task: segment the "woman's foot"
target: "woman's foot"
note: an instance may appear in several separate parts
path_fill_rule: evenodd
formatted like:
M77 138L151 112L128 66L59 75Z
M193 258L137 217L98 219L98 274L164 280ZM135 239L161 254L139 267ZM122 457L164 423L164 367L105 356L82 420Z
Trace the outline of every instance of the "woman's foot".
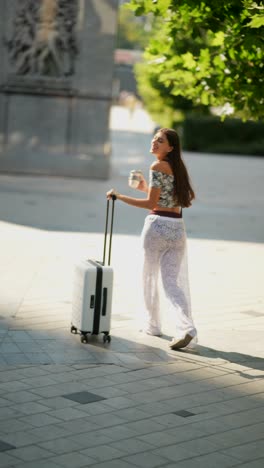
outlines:
M172 350L176 350L179 349L186 347L190 343L193 338L191 335L187 334L183 339L173 339L169 346Z

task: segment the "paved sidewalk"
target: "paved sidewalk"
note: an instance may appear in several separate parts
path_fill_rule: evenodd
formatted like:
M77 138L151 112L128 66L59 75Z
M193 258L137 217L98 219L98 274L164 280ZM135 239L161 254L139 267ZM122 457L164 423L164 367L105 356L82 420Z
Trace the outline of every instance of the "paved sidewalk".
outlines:
M199 333L199 344L194 351L171 352L168 348L168 341L172 335L170 318L166 316L166 301L162 296L162 308L164 312L164 334L162 338L145 336L140 333L140 254L139 235L145 212L117 204L113 253L115 277L111 344L103 344L102 339L91 338L88 344L81 344L79 336L70 334L72 281L74 265L79 258L88 257L101 258L105 202L104 193L111 185L132 194L127 187L127 175L130 169L141 166L146 172L149 163L148 146L151 135L151 123L140 110L130 122L122 113L122 129L118 128L118 117L123 110L115 108L112 115L113 169L110 181L91 181L71 179L0 176L1 201L0 206L1 275L0 298L0 466L24 468L89 467L115 468L146 467L186 468L243 466L253 468L262 467L264 462L264 412L263 281L264 248L263 243L263 161L257 159L185 154L198 195L193 208L185 214L188 236L188 246L193 312Z

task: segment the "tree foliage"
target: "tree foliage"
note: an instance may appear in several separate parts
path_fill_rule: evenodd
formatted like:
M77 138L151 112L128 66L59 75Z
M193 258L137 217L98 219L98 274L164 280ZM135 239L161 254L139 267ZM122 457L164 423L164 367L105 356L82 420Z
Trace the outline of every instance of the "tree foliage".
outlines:
M159 97L167 95L167 104L170 108L169 100L175 105L174 97L184 98L186 103L191 102L196 106L221 106L230 105L233 110L234 114L244 119L263 119L264 90L263 83L263 42L264 10L263 3L257 0L228 0L221 2L214 0L131 0L128 7L137 15L144 15L151 13L158 20L158 27L152 29L152 37L145 51L143 64L137 70L141 92L151 92L147 88L152 87Z

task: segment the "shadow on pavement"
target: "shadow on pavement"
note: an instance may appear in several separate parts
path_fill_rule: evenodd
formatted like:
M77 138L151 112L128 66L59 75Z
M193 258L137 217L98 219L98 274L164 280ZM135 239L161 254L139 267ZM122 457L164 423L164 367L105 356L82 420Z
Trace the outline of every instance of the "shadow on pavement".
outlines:
M206 347L199 345L197 345L196 351L194 351L194 354L199 356L208 358L213 359L222 359L230 363L234 364L238 364L242 366L247 367L251 369L264 370L264 362L263 358L260 358L256 356L252 355L234 352L226 352L212 348ZM255 377L250 375L246 373L246 371L241 372L237 370L238 373L250 379L254 379ZM188 355L193 354L192 350L181 350L180 353L187 353ZM263 376L258 378L264 378Z

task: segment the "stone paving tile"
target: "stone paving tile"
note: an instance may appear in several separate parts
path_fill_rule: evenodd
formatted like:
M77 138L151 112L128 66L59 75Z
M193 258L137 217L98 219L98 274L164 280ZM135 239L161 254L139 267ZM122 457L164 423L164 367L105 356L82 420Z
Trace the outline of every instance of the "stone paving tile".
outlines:
M166 468L175 468L176 465L179 468L202 468L206 467L215 468L227 468L235 466L241 466L238 461L231 457L228 457L218 452L214 452L214 453L187 459L182 461L177 461L177 465L174 463L167 465L166 464ZM244 468L244 464L243 467Z
M262 440L254 441L249 443L245 443L242 445L237 445L236 447L228 448L230 449L221 450L221 453L225 454L225 455L234 457L236 459L243 461L249 461L264 457L264 449L263 438Z
M117 384L128 383L133 382L137 380L136 372L118 372L120 373L111 374L111 378L112 384Z
M143 453L127 456L129 457L124 457L122 460L126 461L139 467L146 468L152 468L159 467L164 465L168 462L167 458L160 456L160 455L149 452L143 452Z
M228 400L232 400L234 396L228 396L228 394L224 394L223 392L218 390L208 391L200 393L188 395L181 395L177 397L166 399L165 403L173 409L184 408L190 408L190 407L194 408L197 406L202 406L207 404L209 405L213 403L224 402Z
M146 379L143 380L145 389L148 390L156 389L160 389L164 387L171 387L175 385L179 385L181 383L173 383L167 380L167 377L169 376L166 376L161 379L157 379L157 377L154 377Z
M35 395L36 399L37 399L39 404L42 404L47 407L47 411L52 410L58 410L66 408L73 407L77 405L74 401L64 398L61 396L54 397L48 398L42 398L40 399L39 395Z
M174 462L189 458L207 454L212 453L217 451L218 447L216 444L210 443L205 439L196 439L189 441L183 442L169 446L159 448L159 450L154 450L153 453L164 457Z
M232 424L228 424L218 418L206 419L202 421L191 423L190 422L189 418L185 419L187 420L183 420L183 424L184 428L185 431L189 430L190 427L195 429L201 432L201 435L207 435L216 434L219 432L225 432L230 430L234 428ZM175 428L171 429L168 429L169 432L174 432ZM187 424L187 423L189 419L189 424Z
M3 452L5 453L0 453L0 464L1 468L3 468L17 466L17 465L19 462L20 461L16 458L12 456L7 452Z
M103 403L99 402L94 402L86 404L84 404L81 406L81 410L87 415L97 415L111 413L114 409L110 406L106 406L105 402L108 400L103 400Z
M119 372L123 372L126 370L123 366L119 366L114 364L99 365L95 364L82 364L78 363L80 364L75 364L70 367L72 374L77 377L77 378L80 382L83 379L91 378L95 377L99 377L107 375L113 375L121 373Z
M243 411L225 416L220 417L219 420L225 423L226 423L234 428L251 425L255 423L262 422L264 421L264 411L260 411L257 407L257 409L254 409Z
M82 445L77 442L74 441L70 438L60 438L54 440L38 443L38 446L42 448L50 451L57 455L60 455L72 452L76 452L79 451L84 448Z
M27 366L22 366L24 367L19 366L14 372L14 375L18 373L21 377L21 379L25 378L38 377L42 376L49 375L49 368L52 366L40 366L31 365Z
M64 468L77 468L89 466L95 463L95 460L90 457L86 456L83 455L77 452L73 452L69 454L69 453L57 456L52 458L52 462L61 466Z
M248 462L240 464L239 462L239 465L240 467L245 468L263 468L264 462L264 456L263 458L256 460L252 460Z
M17 415L27 415L31 415L48 412L49 408L38 402L34 401L28 401L30 402L25 402L11 406L16 411ZM22 419L21 419L19 420L24 420Z
M5 394L5 398L1 397L0 398L0 408L8 406L12 404L9 400L6 399L6 395Z
M5 338L6 334L8 331L10 325L8 321L9 320L1 319L0 321L1 329L3 332Z
M8 407L1 407L0 410L0 420L3 420L13 418L21 415L23 414L16 410L12 407L6 406Z
M18 391L27 390L29 389L29 385L24 382L22 382L18 380L13 380L11 386L13 392ZM3 396L9 393L10 389L10 383L8 382L3 382L5 383L0 383L0 392L1 396Z
M37 427L32 430L28 430L27 433L30 436L34 436L35 439L40 442L47 441L62 437L68 436L73 433L72 432L69 428L61 427L58 425L50 425L42 427Z
M201 397L195 396L190 396L175 398L170 400L166 400L166 404L171 408L171 412L178 411L178 410L188 408L188 410L194 413L208 413L208 417L210 416L224 415L232 412L232 404L233 398L231 396L230 405L227 404L229 400L223 400L220 394L220 398L218 398L218 394L215 394L213 399L216 400L211 403L209 396L209 401L206 402L206 395L201 395Z
M261 394L256 394L258 395L254 395L250 396L251 395L235 398L233 399L225 402L224 405L228 410L232 409L236 411L254 409L263 406L264 402L263 395Z
M31 389L32 393L33 393L39 396L39 398L51 398L60 396L67 392L67 389L64 390L61 386L54 385L52 386L47 386L43 388L39 388Z
M5 434L11 433L15 431L24 431L32 429L33 425L25 421L20 421L16 418L11 418L13 419L10 419L3 421L0 422L0 432L7 433Z
M264 439L264 423L254 425L227 431L222 433L218 433L214 435L208 435L206 439L210 442L215 443L222 449L225 448L230 448L243 443L248 443L253 441L262 440Z
M108 461L91 465L91 468L135 468L135 465L127 462L123 459L122 460L114 459L116 460Z
M30 360L25 354L21 353L3 353L2 356L8 365L30 364L31 364L31 362Z
M88 376L86 380L82 380L82 383L86 385L88 388L93 389L93 388L100 389L102 386L102 388L111 387L115 384L114 377L108 376L101 376L103 377L99 377L89 378Z
M47 353L30 353L26 352L25 355L25 356L31 364L50 364L54 362L53 358Z
M126 422L126 420L116 415L120 413L117 410L116 414L114 413L107 414L105 415L103 414L95 416L89 416L89 423L99 426L101 428L113 427L119 425L120 425Z
M86 449L87 450L82 450L80 453L86 457L91 458L89 457L93 458L98 462L109 461L118 458L120 458L126 455L126 452L122 450L116 448L112 446L104 445L100 445L99 447L95 447Z
M121 441L113 442L109 445L115 448L121 450L130 455L135 454L137 454L141 452L153 450L154 446L149 443L143 441L138 438L133 438L129 439L126 439Z
M175 363L171 364L171 363L165 366L163 365L158 365L154 366L151 368L151 372L153 377L161 377L165 375L167 375L184 372L193 370L202 369L207 365L200 362L191 362L184 357L185 356L180 355L180 359L177 355L177 360ZM143 373L142 376L143 378Z
M263 402L259 399L256 401L255 399L250 401L248 398L240 398L238 399L243 401L237 401L237 399L233 399L231 400L218 402L206 405L196 405L194 406L190 403L189 407L190 411L198 413L207 413L214 417L235 414L239 412L239 411L243 411L251 409L261 408L263 406Z
M137 405L137 410L142 411L149 417L152 417L167 414L172 412L172 408L167 404L167 402L168 401L164 402L158 401L160 402L150 403L146 403L142 405ZM139 402L134 402L137 403ZM173 408L174 410L174 405Z
M263 393L264 387L264 383L263 379L259 379L259 380L230 387L222 389L220 390L222 391L224 396L226 395L230 398L232 397L236 399L238 392L240 396L255 395L253 394Z
M141 381L133 382L122 384L117 385L115 388L119 389L128 393L131 394L143 392L146 390L148 390L148 387L144 380Z
M73 434L70 438L69 437L65 439L66 441L69 439L77 443L80 447L81 449L85 449L89 447L94 447L108 444L106 445L112 444L113 440L108 436L104 435L103 430L102 430L86 433L77 434Z
M39 413L37 414L31 414L18 419L19 423L20 422L28 424L35 427L41 427L50 425L58 423L60 423L60 420L48 414Z
M9 330L7 334L8 338L9 337L17 343L26 342L30 342L32 341L32 337L25 331L13 330Z
M220 388L225 387L223 388L242 385L246 383L247 384L249 379L243 376L232 374L225 374L227 375L222 375L200 381L199 380L199 384L203 389Z
M38 340L51 340L51 336L50 333L47 333L42 330L28 330L28 334L33 338L31 339ZM43 299L42 300L43 302Z
M50 375L53 381L57 383L62 383L71 382L75 379L74 378L71 372L66 372L62 373L57 373L59 374L51 373Z
M113 441L120 441L120 440L134 437L138 436L138 434L135 429L131 429L130 424L121 424L123 425L111 427L101 430L100 434L104 436L108 437Z
M164 430L161 432L155 432L139 436L138 438L143 441L153 445L155 447L164 447L186 441L190 440L194 440L202 437L204 434L200 431L196 429L191 426L187 431L181 428L175 428L172 430Z
M115 397L109 398L104 401L104 406L108 407L108 406L113 409L117 409L120 410L130 408L135 406L136 404L134 401L126 397L122 396L118 397Z
M160 393L157 393L157 391L153 390L152 392L146 391L135 393L131 393L127 395L129 398L133 400L139 404L143 404L154 403L158 402L162 400L162 396L161 398Z
M107 398L123 396L127 396L130 398L131 396L125 391L115 387L101 388L103 387L96 389L96 393L101 396Z
M206 367L186 371L178 372L164 376L167 381L175 384L198 381L205 381L217 376L223 376L230 373L225 368L220 369L212 368L205 366Z
M55 375L63 373L75 373L75 366L69 366L65 364L60 365L56 364L57 365L50 365L45 368L45 372L52 374L56 374Z
M32 445L38 442L39 442L39 438L34 435L34 434L30 433L27 431L16 431L18 432L14 432L6 434L1 433L0 435L0 439L15 446L17 448L29 445Z
M118 416L127 422L131 422L135 421L144 420L150 417L149 416L149 415L140 409L139 411L137 408L125 408L127 409L122 409L117 411ZM111 417L111 416L112 415L108 416Z
M22 371L24 367L20 366L19 367L4 365L6 366L0 366L0 373L1 381L1 385L5 383L15 381L19 381L23 376L21 373L21 369Z
M128 429L131 429L136 432L138 436L152 432L162 431L164 428L164 426L155 421L154 421L150 418L151 419L142 420L128 423L127 426Z
M39 447L36 445L32 445L30 446L22 447L15 449L9 451L9 455L11 455L23 461L33 461L35 460L37 464L37 461L42 459L52 457L53 453L49 451Z
M139 359L141 359L150 362L164 362L164 359L161 358L158 354L159 353L147 352L142 352L140 353L135 353L134 356L135 356Z
M3 354L19 353L20 351L19 347L14 343L12 342L4 342L0 344L0 352Z
M135 369L128 369L121 371L122 373L115 374L115 375L110 378L115 379L117 384L121 383L126 383L140 381L144 379L144 380L157 376L156 368L159 367L152 364L149 364L142 367L141 363L139 367L138 365ZM123 381L122 376L126 377L125 378L124 382ZM119 383L119 379L121 379L120 381ZM170 366L165 366L168 367Z
M80 406L80 409L72 408L73 407L66 408L66 407L62 409L53 410L48 414L50 414L54 417L65 421L69 421L71 420L85 417L85 416Z
M40 459L37 463L37 468L61 468L61 465L56 464L49 459L41 460ZM17 459L17 464L13 466L16 466L16 468L36 468L36 462L35 460L31 462L19 462Z
M183 425L183 419L182 417L171 413L171 414L162 415L151 418L151 421L156 422L165 427L166 428L181 426Z
M31 341L23 341L18 343L17 342L17 346L21 352L26 354L28 356L32 354L33 353L40 353L40 351L39 347L35 342Z
M8 393L5 395L5 399L6 397L8 401L9 399L8 404L10 405L13 403L18 403L22 404L35 401L39 399L39 396L38 396L34 394L29 391L20 391L18 392L14 392Z
M84 416L83 418L73 419L75 420L61 422L55 425L59 428L67 431L69 436L69 434L78 434L84 432L89 433L87 432L94 431L101 428L100 427L100 426L95 423L90 421L90 418L88 418Z

